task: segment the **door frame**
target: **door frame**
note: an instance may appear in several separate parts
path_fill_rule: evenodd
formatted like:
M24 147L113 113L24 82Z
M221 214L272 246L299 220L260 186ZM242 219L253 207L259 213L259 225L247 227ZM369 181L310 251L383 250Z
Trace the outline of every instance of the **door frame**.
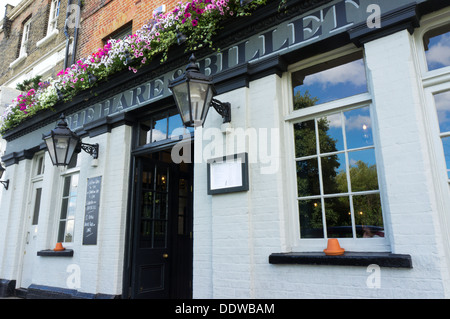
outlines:
M130 299L133 295L133 263L135 247L137 243L135 240L135 232L140 230L136 229L136 208L136 195L139 189L137 182L139 171L138 165L139 157L172 149L175 144L180 141L171 141L166 143L155 143L155 145L147 145L139 148L131 152L129 185L128 208L126 222L126 235L125 242L124 263L123 278L122 297L125 299ZM192 244L193 242L193 193L191 196L190 211L191 209L189 224L191 235L190 235ZM192 264L190 270L190 297L192 297ZM169 279L168 285L171 290L175 287L176 283L174 281ZM192 160L190 176L191 174L191 186L193 183L193 162ZM193 157L193 136L191 136L190 143ZM190 255L192 262L193 260L193 249L191 244ZM173 163L169 163L170 166L177 165Z
M31 279L30 285L32 284L33 272L33 265L36 258L37 247L36 246L38 227L38 219L34 225L35 209L36 209L37 189L41 189L38 211L38 217L39 215L42 198L43 182L42 178L33 180L30 184L30 199L26 207L23 237L22 254L20 270L20 277L18 283L19 288L23 288L27 289L29 285L25 288L24 280ZM28 246L30 241L33 241L33 246ZM30 258L34 260L30 262Z

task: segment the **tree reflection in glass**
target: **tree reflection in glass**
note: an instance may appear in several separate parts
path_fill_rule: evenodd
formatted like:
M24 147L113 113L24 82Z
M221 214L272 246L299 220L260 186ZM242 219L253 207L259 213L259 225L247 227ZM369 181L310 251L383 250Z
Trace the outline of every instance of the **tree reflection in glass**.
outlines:
M368 237L371 229L379 235L383 235L383 222L380 199L375 155L369 106L357 109L330 114L295 124L294 129L297 170L297 182L299 202L299 214L301 238L324 238L323 228L327 230L326 237L351 237L355 238ZM317 101L306 92L302 95L298 92L295 96L294 106L301 108L314 105Z

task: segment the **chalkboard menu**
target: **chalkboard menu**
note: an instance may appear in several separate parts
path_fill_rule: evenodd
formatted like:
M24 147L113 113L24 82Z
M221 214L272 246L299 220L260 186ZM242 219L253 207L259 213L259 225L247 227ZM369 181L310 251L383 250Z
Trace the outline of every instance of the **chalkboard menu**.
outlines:
M99 177L89 178L87 184L86 196L85 217L84 222L83 241L83 245L97 245L98 218L99 208L101 188L101 182L102 176L97 176Z

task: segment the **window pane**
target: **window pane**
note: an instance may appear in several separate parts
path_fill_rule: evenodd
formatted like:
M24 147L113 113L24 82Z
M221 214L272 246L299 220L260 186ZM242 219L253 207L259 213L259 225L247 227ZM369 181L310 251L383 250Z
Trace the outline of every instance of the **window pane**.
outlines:
M165 221L154 221L154 239L153 248L165 248L166 246L166 242L167 222Z
M355 192L375 190L378 190L378 184L377 169L375 159L375 154L374 149L368 149L360 151L350 152L349 153L350 171L350 175L352 191Z
M437 112L440 130L441 133L448 132L450 132L450 91L449 91L434 95L435 100L435 104Z
M166 194L156 193L155 206L154 218L157 219L167 219L167 203L166 198L167 200L167 196Z
M345 120L345 127L347 143L347 148L349 149L369 146L373 146L372 128L370 116L370 112L369 107L365 107L358 109L344 112Z
M59 226L58 234L58 238L57 241L60 242L64 242L65 228L65 226L66 222L64 221L60 221Z
M32 225L37 225L39 216L40 206L41 200L42 188L37 188L36 191L36 195L34 209L33 216Z
M424 40L425 50L428 68L429 71L437 69L448 66L450 66L450 25L430 31L424 35Z
M58 235L58 242L73 242L73 233L74 221L76 210L77 189L78 187L79 177L78 173L70 176L66 176L64 179L63 193L61 205L60 221Z
M169 138L174 137L178 137L185 134L186 129L185 131L181 118L179 114L175 114L175 115L170 116L168 120L169 120Z
M358 53L351 56L345 57L303 70L293 73L292 78L294 90L294 96L299 97L294 99L294 109L299 109L321 103L324 103L366 92L367 92L367 85L364 62L362 54Z
M62 202L61 211L60 219L66 219L67 215L68 203L68 198L64 198Z
M156 186L156 190L161 191L167 191L167 182L168 172L167 168L162 167L158 167L157 170Z
M163 115L154 118L153 127L151 134L151 143L156 142L162 140L167 139L167 114L164 113Z
M36 175L40 175L44 173L45 166L44 162L44 158L43 156L38 159L37 170Z
M315 129L315 121L313 120L303 122L294 124L294 134L295 144L296 158L313 155L317 154L316 138Z
M323 185L323 189L325 194L331 194L347 192L348 188L346 170L345 153L334 155L321 158L321 165Z
M71 181L71 177L70 176L66 176L64 180L63 197L65 197L69 196L70 185Z
M74 218L76 210L76 197L70 197L67 209L67 217L65 218Z
M64 242L72 242L73 240L74 222L73 218L72 220L67 220L66 222L66 226L65 233Z
M361 238L384 237L384 230L380 196L379 194L371 194L369 195L353 196L353 202L355 218L355 221L357 229L357 237Z
M307 160L299 161L297 163L297 174L298 196L300 197L316 195L320 195L319 176L318 166L318 162L317 158Z
M445 158L447 170L447 174L449 179L450 179L450 136L448 137L442 138L442 140L444 151Z
M327 227L327 232L328 238L342 238L353 237L351 217L351 212L350 208L349 197L337 197L333 198L325 198L325 212Z
M71 185L70 196L76 196L78 184L79 175L72 175L71 178Z
M300 230L300 234L301 238L324 238L323 230L322 211L322 206L319 198L315 200L305 200L299 201L299 208Z
M344 150L344 144L342 132L342 128L341 113L338 113L324 117L318 120L318 125L320 144L320 154Z

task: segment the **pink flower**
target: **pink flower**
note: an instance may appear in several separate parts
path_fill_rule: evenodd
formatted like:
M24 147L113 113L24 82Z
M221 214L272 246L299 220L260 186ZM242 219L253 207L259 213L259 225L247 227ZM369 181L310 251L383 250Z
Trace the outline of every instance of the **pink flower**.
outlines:
M196 27L198 25L198 21L196 20L192 20L192 26Z

